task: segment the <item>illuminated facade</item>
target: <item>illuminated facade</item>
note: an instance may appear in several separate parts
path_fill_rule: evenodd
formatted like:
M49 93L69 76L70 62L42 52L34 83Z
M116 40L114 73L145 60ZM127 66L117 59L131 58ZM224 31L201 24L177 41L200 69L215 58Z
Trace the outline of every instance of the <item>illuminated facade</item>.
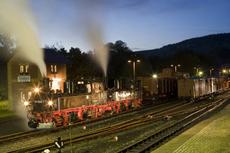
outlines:
M43 78L41 75L40 71L37 66L30 62L26 61L19 57L15 56L10 59L10 60L7 67L8 71L8 88L9 100L12 102L19 102L23 100L29 99L30 93L34 86L38 86L42 84ZM66 79L66 65L68 62L65 58L65 57L59 54L58 54L51 49L47 50L45 50L45 56L44 60L46 64L47 74L46 79L48 83L47 87L54 93L59 92L63 92L64 90L64 83Z

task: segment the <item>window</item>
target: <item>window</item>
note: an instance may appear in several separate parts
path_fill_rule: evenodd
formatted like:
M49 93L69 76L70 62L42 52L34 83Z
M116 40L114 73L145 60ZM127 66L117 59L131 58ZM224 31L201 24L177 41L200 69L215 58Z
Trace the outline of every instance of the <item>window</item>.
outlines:
M27 64L25 65L20 65L19 67L19 71L21 74L24 73L28 73L29 65Z
M25 73L28 73L29 65L25 65Z
M20 65L20 73L24 73L24 66L22 65Z
M54 68L52 64L51 66L51 72L53 73L54 72Z
M57 73L57 65L54 65L54 72Z
M57 73L57 65L51 65L51 68L50 66L51 73Z

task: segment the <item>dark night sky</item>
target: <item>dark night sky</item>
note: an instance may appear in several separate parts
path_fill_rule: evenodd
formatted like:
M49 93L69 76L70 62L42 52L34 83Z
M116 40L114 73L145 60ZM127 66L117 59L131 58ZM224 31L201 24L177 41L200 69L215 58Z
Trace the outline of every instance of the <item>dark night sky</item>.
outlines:
M71 46L80 48L85 51L91 49L85 37L84 31L85 24L81 21L88 15L95 17L96 22L100 23L103 35L104 42L113 42L117 40L122 40L126 42L130 48L137 50L158 48L169 43L173 43L190 38L209 34L218 33L230 32L230 19L229 15L230 5L230 0L103 0L35 0L31 0L30 3L36 22L39 36L43 45L50 45L58 43L68 49ZM94 1L94 4L90 3Z

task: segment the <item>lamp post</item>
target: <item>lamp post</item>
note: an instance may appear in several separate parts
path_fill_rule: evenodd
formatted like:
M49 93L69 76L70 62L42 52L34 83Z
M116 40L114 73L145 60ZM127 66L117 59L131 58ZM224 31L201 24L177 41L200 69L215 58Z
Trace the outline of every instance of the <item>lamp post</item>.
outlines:
M136 77L136 64L142 62L138 59L134 58L132 60L128 60L128 63L132 63L133 75L133 79L134 85L135 87Z
M153 95L156 94L157 96L158 92L158 75L157 74L153 74L152 76L153 80Z
M178 67L182 67L181 66L180 64L174 65L172 64L169 66L174 67L175 72L177 72Z
M210 76L212 76L212 72L214 69L215 68L211 68L209 71Z
M198 76L199 74L200 67L193 67L195 71L195 76Z

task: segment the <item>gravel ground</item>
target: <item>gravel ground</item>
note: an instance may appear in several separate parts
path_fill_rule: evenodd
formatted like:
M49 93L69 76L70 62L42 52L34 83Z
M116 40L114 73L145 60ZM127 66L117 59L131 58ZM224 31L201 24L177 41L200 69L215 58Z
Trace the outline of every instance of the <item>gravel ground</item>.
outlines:
M124 147L133 143L148 136L153 133L167 124L171 124L175 122L176 118L169 121L160 121L149 123L151 124L144 125L141 127L130 129L129 131L125 131L117 133L96 139L95 139L88 141L84 141L77 144L73 144L72 147L68 146L63 149L63 152L71 152L71 149L73 153L113 153L119 150ZM115 137L119 137L117 141L116 142ZM55 152L57 150L51 150L51 152Z
M14 117L16 116L12 117L8 117L0 120L0 136L2 136L10 134L19 132L23 132L31 130L32 129L29 129L26 125L25 121L22 119L18 117Z

